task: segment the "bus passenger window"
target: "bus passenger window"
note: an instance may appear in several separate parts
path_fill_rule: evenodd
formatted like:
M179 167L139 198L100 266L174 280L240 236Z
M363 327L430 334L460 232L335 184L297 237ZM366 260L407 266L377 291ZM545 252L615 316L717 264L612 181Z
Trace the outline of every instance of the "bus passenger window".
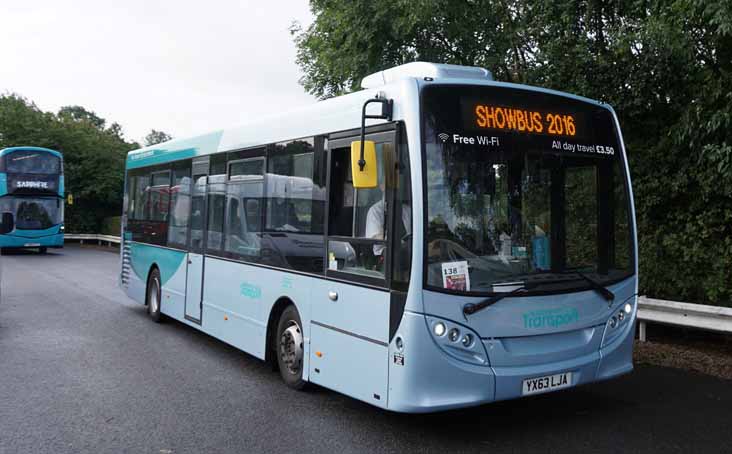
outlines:
M224 240L224 250L227 256L249 260L258 260L261 249L261 214L260 201L263 197L264 185L264 171L265 161L264 157L254 157L229 162L229 174L226 189L227 219Z
M223 238L224 210L224 204L225 200L223 194L210 194L208 201L208 219L207 242L207 251L220 251Z
M130 219L139 220L146 220L146 215L147 195L149 188L149 175L138 175L136 179L134 198L134 210Z
M190 168L190 162L184 168L174 169L172 185L170 189L170 217L168 231L168 244L173 247L186 248L187 242L189 217L190 213L190 193L191 187Z
M151 186L149 192L149 221L167 222L168 218L170 183L170 171L164 171L162 172L154 172L151 176Z
M324 252L323 223L325 192L321 179L323 162L323 138L305 138L268 146L266 182L265 217L266 222L263 237L263 264L309 272L322 273Z
M191 204L190 227L190 251L196 253L202 253L203 243L203 234L204 208L205 204L204 197L207 177L204 175L197 175L193 177L194 183L191 189Z

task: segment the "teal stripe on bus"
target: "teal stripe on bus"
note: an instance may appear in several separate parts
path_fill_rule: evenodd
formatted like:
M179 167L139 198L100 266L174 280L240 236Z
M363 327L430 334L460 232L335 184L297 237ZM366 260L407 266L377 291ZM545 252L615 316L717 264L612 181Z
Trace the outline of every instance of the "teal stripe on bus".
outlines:
M0 150L0 156L14 152L19 151L36 151L45 152L53 155L63 159L63 158L60 152L46 148L38 147L26 147L23 146L19 147L13 147L7 148Z
M158 266L161 278L161 282L164 286L170 278L171 278L184 262L187 253L181 251L160 247L138 243L131 243L130 246L132 269L141 281L146 282L150 268L154 263Z
M216 132L200 136L187 140L173 141L134 151L129 153L127 159L127 168L132 169L160 164L173 161L191 158L197 156L215 153L217 150L224 131Z

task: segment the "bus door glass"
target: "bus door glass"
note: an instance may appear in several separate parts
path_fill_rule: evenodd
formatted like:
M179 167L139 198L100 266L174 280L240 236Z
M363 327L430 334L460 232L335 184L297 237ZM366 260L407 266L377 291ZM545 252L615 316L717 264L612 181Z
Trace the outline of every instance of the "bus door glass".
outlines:
M389 132L367 135L366 139L375 142L378 168L378 185L373 189L354 189L350 157L351 143L359 137L329 140L328 226L325 265L327 279L314 281L312 298L311 348L310 381L359 397L376 405L385 406L387 397L390 294L388 288L388 281L391 253L388 248L390 190L391 174L395 167L395 133Z
M207 224L206 194L209 164L208 159L193 162L192 171L190 225L189 246L188 250L185 313L186 319L197 323L201 323L201 312L203 277L204 232Z

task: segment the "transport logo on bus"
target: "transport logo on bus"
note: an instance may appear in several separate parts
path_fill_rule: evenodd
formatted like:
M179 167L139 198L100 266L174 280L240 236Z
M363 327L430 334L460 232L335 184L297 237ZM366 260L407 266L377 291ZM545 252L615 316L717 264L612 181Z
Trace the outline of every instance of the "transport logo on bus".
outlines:
M554 328L573 323L579 322L579 311L575 308L554 308L552 309L546 309L527 312L522 315L524 324L524 328L529 329Z
M261 289L259 286L245 282L240 284L240 294L245 297L253 299L257 299L261 298Z

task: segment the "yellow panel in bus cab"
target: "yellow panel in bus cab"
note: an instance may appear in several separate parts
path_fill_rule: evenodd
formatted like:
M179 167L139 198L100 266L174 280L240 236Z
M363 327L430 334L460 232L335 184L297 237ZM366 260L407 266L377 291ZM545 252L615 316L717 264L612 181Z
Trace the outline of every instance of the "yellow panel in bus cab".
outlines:
M378 184L378 172L375 143L372 141L364 141L364 151L363 158L365 163L362 170L359 164L361 157L361 141L353 141L351 144L351 163L353 179L353 188L375 188Z

